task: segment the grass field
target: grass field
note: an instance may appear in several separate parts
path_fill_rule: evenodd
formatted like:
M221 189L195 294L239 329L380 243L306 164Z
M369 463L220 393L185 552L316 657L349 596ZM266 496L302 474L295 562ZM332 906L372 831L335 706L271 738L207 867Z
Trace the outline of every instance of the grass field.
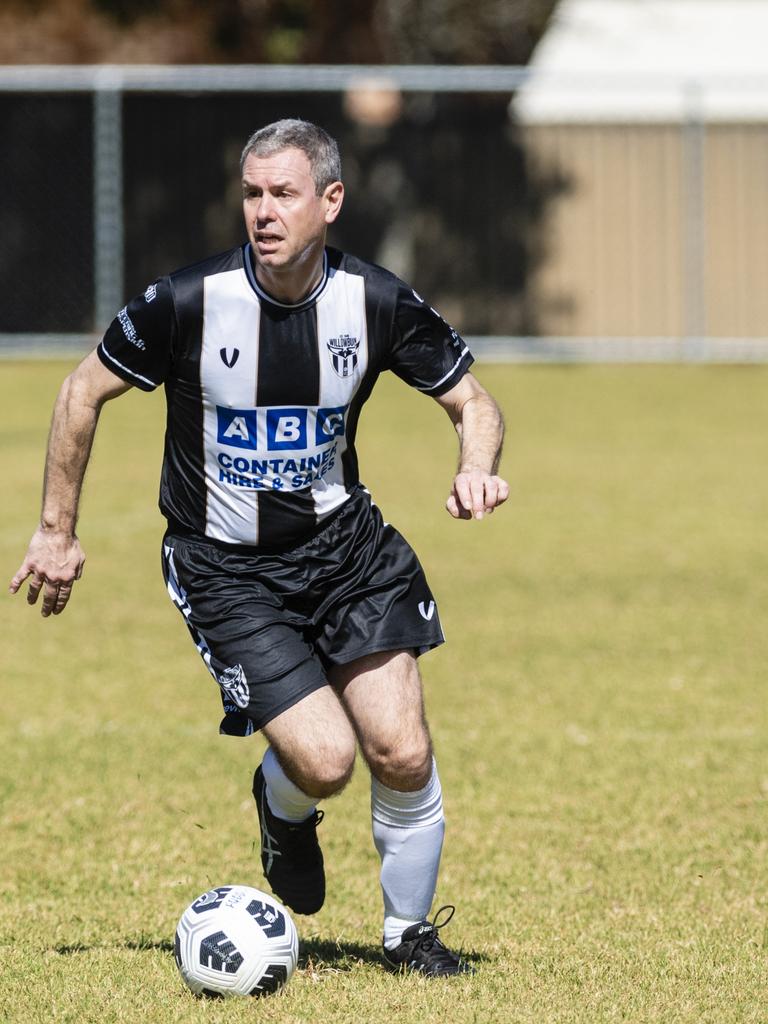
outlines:
M162 397L131 393L106 408L86 487L80 534L90 561L68 611L45 621L18 596L0 601L3 700L0 739L0 1022L286 1022L413 1024L420 1022L710 1022L720 1024L767 1021L768 742L765 687L768 670L768 368L588 368L480 367L477 374L498 396L510 423L504 470L514 485L508 507L481 524L455 523L441 510L456 453L449 424L436 405L385 379L361 423L363 476L388 517L408 535L428 570L450 643L421 662L446 801L448 832L437 900L458 905L445 941L463 946L478 968L476 977L437 983L385 974L378 961L380 906L365 774L360 768L345 794L327 804L323 833L330 897L319 916L296 919L302 940L301 967L283 995L256 1002L210 1003L189 996L176 973L171 946L176 920L188 901L213 884L262 884L249 784L263 742L218 737L219 698L163 588L158 565L162 521L155 507L163 417ZM36 519L48 415L65 363L0 363L4 497L0 552L5 580L17 570Z

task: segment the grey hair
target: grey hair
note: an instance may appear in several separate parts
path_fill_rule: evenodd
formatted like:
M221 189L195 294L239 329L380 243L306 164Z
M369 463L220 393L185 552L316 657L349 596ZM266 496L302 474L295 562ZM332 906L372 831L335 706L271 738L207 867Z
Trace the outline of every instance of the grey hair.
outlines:
M304 152L309 161L317 195L321 195L327 186L341 178L341 165L338 144L325 130L310 122L299 119L283 119L259 129L250 136L242 152L240 163L241 175L248 156L252 154L259 156L270 156L290 148L295 148Z

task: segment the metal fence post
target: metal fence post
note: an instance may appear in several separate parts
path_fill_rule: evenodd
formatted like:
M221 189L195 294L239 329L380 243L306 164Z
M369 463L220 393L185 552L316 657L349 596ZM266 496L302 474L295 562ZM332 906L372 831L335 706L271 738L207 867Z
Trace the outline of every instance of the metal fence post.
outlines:
M94 284L94 328L98 333L104 330L123 303L124 265L122 96L122 79L113 68L104 68L103 73L96 76L93 95L93 147L94 165L93 176Z
M703 85L697 81L688 81L685 86L685 118L682 129L683 137L682 169L683 175L683 271L684 275L683 300L683 329L686 340L704 339L707 331L706 298L705 165L706 126L703 105Z

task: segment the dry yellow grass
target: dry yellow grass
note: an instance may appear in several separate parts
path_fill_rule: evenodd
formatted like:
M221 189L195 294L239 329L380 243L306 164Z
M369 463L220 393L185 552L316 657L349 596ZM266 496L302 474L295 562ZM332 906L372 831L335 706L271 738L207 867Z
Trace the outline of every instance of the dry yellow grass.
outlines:
M766 741L768 437L768 372L763 368L480 368L477 373L502 400L511 426L505 468L514 485L510 506L482 524L454 523L441 509L456 452L449 425L438 408L393 380L385 380L360 425L363 475L378 502L418 549L438 596L450 644L423 661L429 708L446 796L449 830L437 900L459 907L445 939L464 946L479 967L476 977L438 984L389 976L378 963L379 901L363 771L328 807L322 834L329 868L329 900L321 915L297 921L303 941L301 967L282 997L225 1006L196 1001L181 986L170 949L176 920L189 899L213 883L261 883L248 781L262 741L219 738L217 695L162 587L158 553L162 524L156 505L163 398L131 394L106 408L87 485L80 531L90 561L70 607L60 619L44 621L17 597L0 603L3 697L0 731L0 956L0 1020L11 1022L345 1022L633 1022L739 1024L766 1020ZM48 416L64 363L5 363L0 370L4 510L0 555L6 579L17 569L36 517Z

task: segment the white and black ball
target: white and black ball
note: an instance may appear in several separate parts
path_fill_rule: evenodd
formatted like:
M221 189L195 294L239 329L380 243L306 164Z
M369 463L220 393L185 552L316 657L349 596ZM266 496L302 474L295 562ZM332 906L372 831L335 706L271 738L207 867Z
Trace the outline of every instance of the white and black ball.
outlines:
M175 959L184 981L195 994L214 997L231 996L260 996L275 992L286 984L296 967L298 955L298 934L288 910L272 896L249 886L221 886L204 893L188 906L180 919L175 936Z

